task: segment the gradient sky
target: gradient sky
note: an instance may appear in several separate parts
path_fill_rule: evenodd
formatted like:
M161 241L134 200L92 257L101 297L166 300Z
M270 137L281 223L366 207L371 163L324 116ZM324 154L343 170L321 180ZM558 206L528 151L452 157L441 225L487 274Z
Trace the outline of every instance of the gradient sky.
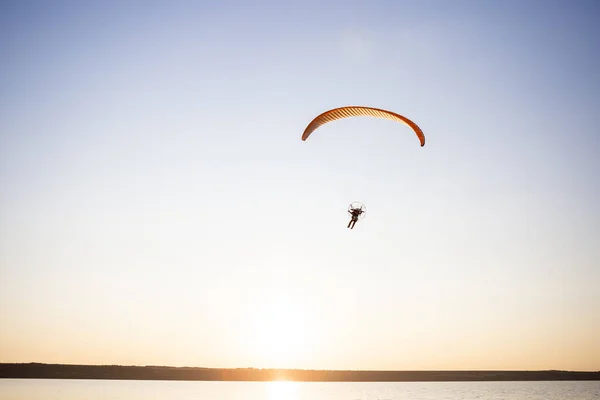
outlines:
M0 12L0 362L22 362L337 369L551 369L600 370L600 129L600 5L595 1L228 1L102 1L1 1ZM348 119L325 125L303 143L300 135L312 118L329 108L355 104L391 109L412 119L423 129L428 143L421 149L413 132L404 125L371 118ZM346 206L356 199L368 205L368 215L350 231Z

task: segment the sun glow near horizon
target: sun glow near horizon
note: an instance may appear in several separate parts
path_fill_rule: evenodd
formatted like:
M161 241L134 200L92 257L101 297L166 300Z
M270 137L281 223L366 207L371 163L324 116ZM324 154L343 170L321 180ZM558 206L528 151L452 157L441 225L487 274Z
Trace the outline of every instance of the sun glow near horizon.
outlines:
M242 328L245 332L248 350L252 353L258 364L264 368L287 368L292 365L306 364L315 358L318 352L320 333L319 324L314 314L311 314L309 305L302 303L288 294L281 292L275 295L268 301L253 305L249 312Z

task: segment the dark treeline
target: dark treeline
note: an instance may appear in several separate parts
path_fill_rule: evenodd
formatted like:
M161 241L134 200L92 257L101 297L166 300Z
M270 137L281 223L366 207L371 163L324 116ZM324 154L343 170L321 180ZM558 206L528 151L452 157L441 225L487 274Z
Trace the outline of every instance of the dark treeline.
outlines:
M270 369L241 368L237 369L204 368L194 367L142 366L45 364L40 363L1 363L0 368L0 378L59 379L108 379L131 380L188 380L211 381L268 381L272 380L350 382L405 381L536 381L559 380L600 380L600 371L592 372L583 372L548 370L544 371L366 371Z

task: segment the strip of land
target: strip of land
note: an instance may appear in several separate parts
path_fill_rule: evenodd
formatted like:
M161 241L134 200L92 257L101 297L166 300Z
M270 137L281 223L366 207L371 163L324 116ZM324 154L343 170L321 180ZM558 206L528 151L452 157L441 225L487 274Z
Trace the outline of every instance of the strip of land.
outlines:
M0 363L0 378L47 379L95 379L118 380L179 380L202 381L263 381L282 380L312 382L386 382L463 381L545 381L568 380L600 380L600 372L546 370L542 371L379 371L337 370L262 369L250 368L227 369L191 367L144 366L51 364L36 363Z

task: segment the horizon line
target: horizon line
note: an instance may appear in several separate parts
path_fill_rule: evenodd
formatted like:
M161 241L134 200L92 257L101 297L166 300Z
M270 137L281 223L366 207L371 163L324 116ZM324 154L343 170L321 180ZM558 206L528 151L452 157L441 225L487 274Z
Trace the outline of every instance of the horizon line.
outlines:
M221 367L189 366L185 365L179 366L151 364L139 365L141 364L90 364L68 363L53 363L33 361L25 362L8 362L0 361L0 365L5 365L9 364L18 365L29 365L33 364L42 365L84 366L95 367L123 367L146 368L171 368L175 369L180 368L191 369L228 370L251 370L274 371L303 371L326 372L591 372L600 373L600 369L596 370L577 370L555 369L325 369L303 368L271 367Z

